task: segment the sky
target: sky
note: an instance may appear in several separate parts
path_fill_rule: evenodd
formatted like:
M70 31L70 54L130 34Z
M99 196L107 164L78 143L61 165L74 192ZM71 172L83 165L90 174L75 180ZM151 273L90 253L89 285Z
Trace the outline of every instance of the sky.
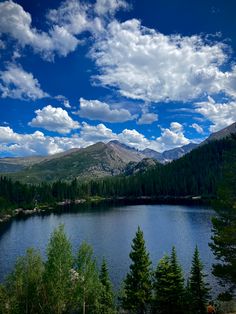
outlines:
M0 1L0 157L17 156L44 155L57 153L76 147L84 147L100 141L118 140L139 150L150 148L160 152L185 145L191 142L200 142L212 133L236 122L236 2L232 0L131 0L95 0L91 1L73 0L16 0L14 1Z

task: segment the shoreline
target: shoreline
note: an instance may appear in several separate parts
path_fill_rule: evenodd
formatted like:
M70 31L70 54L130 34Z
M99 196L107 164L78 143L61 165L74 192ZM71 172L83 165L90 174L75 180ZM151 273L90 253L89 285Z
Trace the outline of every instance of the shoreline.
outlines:
M112 198L92 197L88 199L65 200L57 202L53 204L43 204L39 206L32 209L17 208L12 210L12 212L4 215L0 218L0 225L13 219L19 216L30 216L36 214L45 213L49 213L53 211L57 211L56 209L65 207L69 206L80 205L82 209L84 205L100 205L104 204L109 205L147 205L156 204L160 205L164 204L177 205L210 205L214 198L204 198L201 196L188 196L178 197L166 196L156 197L142 196L140 197L120 197Z

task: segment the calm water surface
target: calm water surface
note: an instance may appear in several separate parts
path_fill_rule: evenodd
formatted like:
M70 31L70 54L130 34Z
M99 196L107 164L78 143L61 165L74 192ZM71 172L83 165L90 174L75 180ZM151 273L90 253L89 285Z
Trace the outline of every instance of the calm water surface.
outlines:
M91 210L69 213L31 216L26 219L17 219L4 226L0 226L0 282L11 271L18 255L23 255L27 247L34 247L40 250L45 257L46 245L54 228L63 222L66 231L71 240L73 247L73 251L77 250L82 241L86 241L93 246L95 254L100 264L103 255L107 260L112 280L117 288L127 271L130 263L128 255L129 255L131 242L139 225L143 229L147 247L154 265L156 266L158 260L162 257L164 253L170 253L172 245L176 246L178 256L183 266L185 274L188 274L191 264L192 257L195 246L198 245L203 262L206 270L209 274L208 279L212 284L216 284L210 272L212 263L214 260L213 256L208 246L211 234L211 218L214 214L213 210L202 207L169 205L134 205Z

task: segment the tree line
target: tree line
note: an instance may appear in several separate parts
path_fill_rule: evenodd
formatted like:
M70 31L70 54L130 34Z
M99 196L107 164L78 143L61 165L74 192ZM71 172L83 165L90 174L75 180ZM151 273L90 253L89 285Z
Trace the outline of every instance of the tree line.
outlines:
M77 253L73 257L71 244L64 231L63 226L59 226L53 233L48 243L46 261L43 260L39 252L33 249L28 249L25 256L19 258L16 263L15 268L0 287L0 314L20 314L25 313L29 314L46 313L56 314L69 313L97 313L101 314L124 313L158 313L169 314L206 313L206 306L209 295L209 287L205 280L202 264L199 255L198 249L196 247L193 257L190 275L186 285L182 269L178 261L174 246L170 256L166 255L159 261L155 269L151 268L151 262L145 244L143 233L139 227L132 243L132 248L130 254L131 264L116 301L105 258L99 270L91 246L84 242L79 248Z

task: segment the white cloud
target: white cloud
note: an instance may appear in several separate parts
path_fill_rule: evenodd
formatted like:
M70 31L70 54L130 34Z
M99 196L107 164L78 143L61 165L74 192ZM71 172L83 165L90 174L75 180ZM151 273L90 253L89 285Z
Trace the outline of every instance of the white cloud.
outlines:
M64 108L70 109L71 107L69 100L65 99L67 100L64 100L63 105L66 107Z
M202 127L198 124L196 123L194 123L190 126L195 129L197 133L202 134L204 133L204 131Z
M114 14L117 10L122 9L127 9L128 7L128 5L126 1L122 0L97 0L94 8L95 12L99 15Z
M75 50L79 41L65 28L57 25L52 25L48 33L38 30L32 26L32 20L31 16L28 12L24 11L23 7L16 3L12 1L5 1L0 4L0 33L6 34L17 40L19 44L23 47L27 45L31 46L35 51L40 53L47 59L52 59L55 52L62 56L66 56L70 52Z
M81 138L85 141L92 144L93 143L100 141L104 141L105 142L115 139L117 139L117 134L113 133L113 131L105 126L104 124L99 124L95 126L90 125L85 122L83 122L80 134Z
M236 71L223 72L220 67L228 61L228 56L226 50L226 46L221 43L211 43L200 36L164 35L152 29L146 28L141 25L140 21L135 19L120 23L114 20L108 25L106 35L99 38L95 43L89 55L96 61L100 74L94 77L94 83L117 88L122 95L133 99L141 99L147 101L157 102L164 101L185 101L198 98L206 93L212 95L223 91L231 94L233 89L231 86L236 79Z
M58 96L53 97L60 102L65 108L69 109L73 108L72 107L69 101L65 96L61 95L56 95Z
M56 132L64 134L69 133L73 130L79 128L79 124L77 121L73 121L71 117L70 118L67 112L67 111L61 108L57 108L53 107L49 105L40 110L41 109L35 110L36 116L29 124L30 126L43 128L47 130Z
M146 148L149 144L150 143L148 139L146 139L144 135L140 133L136 130L135 129L131 130L127 129L124 129L118 136L119 140L124 143L138 149L142 149Z
M27 72L21 67L17 65L13 64L8 64L6 71L0 71L0 79L3 83L0 83L0 90L2 93L1 97L5 98L7 97L19 99L29 99L34 100L50 96L42 90L39 83L37 79L33 77L33 74Z
M69 0L62 2L60 6L56 9L53 9L48 12L47 16L48 20L49 20L54 24L64 28L65 29L71 34L75 35L79 34L88 29L88 25L90 24L90 20L88 18L88 14L89 6L81 3L77 0Z
M2 152L15 156L38 155L48 155L57 153L62 152L68 150L72 148L79 148L88 146L93 144L98 141L102 141L107 142L113 139L117 139L117 135L107 128L102 124L95 126L91 126L85 123L82 123L80 135L76 134L71 137L59 136L46 136L43 132L37 131L31 134L22 134L14 132L10 127L0 126L0 148Z
M132 116L130 112L128 110L124 109L112 109L110 105L104 102L103 102L96 100L86 100L82 98L80 98L80 110L79 110L74 114L78 114L81 117L86 118L92 120L99 120L105 122L123 122L135 119L136 117L137 116Z
M0 147L2 152L10 153L14 156L39 155L45 155L57 153L67 150L74 147L80 147L86 145L81 138L73 137L72 138L66 137L54 137L46 136L41 132L37 131L31 134L25 134L15 133L11 128L7 127L0 127Z
M21 47L30 46L36 53L40 53L45 60L52 61L54 58L55 54L65 57L71 52L75 51L77 47L82 41L76 37L86 31L87 31L95 35L104 31L105 16L108 14L113 14L119 9L127 6L125 0L98 0L94 5L90 4L85 4L78 0L66 0L61 2L60 6L56 9L50 9L46 17L46 21L48 26L48 31L43 31L38 29L32 25L32 18L30 13L26 12L22 6L10 0L11 1L4 1L0 3L0 34L6 34L16 40ZM5 42L1 41L2 45L3 46Z
M43 132L37 131L31 134L22 134L14 132L9 126L0 126L0 148L3 153L10 154L14 156L39 155L46 155L61 152L73 148L85 147L93 144L99 141L108 142L111 140L117 140L138 149L151 148L161 151L172 148L184 145L189 143L188 139L184 137L182 126L176 122L172 123L169 129L162 129L162 133L160 137L149 140L145 136L134 129L125 129L120 133L115 133L103 124L93 125L83 122L80 129L80 132L70 137L62 136L46 136Z
M137 124L141 125L144 124L151 124L156 121L158 121L158 115L154 113L147 112L143 112L141 116L137 122Z
M170 125L170 128L161 128L161 136L152 141L150 147L159 152L163 152L163 151L182 146L190 143L189 139L185 137L183 127L180 123L176 122L172 122Z
M196 112L201 114L207 119L213 123L210 127L210 132L215 132L235 122L236 120L236 101L234 100L228 101L225 103L216 103L212 97L208 97L208 101L200 102L196 103Z

